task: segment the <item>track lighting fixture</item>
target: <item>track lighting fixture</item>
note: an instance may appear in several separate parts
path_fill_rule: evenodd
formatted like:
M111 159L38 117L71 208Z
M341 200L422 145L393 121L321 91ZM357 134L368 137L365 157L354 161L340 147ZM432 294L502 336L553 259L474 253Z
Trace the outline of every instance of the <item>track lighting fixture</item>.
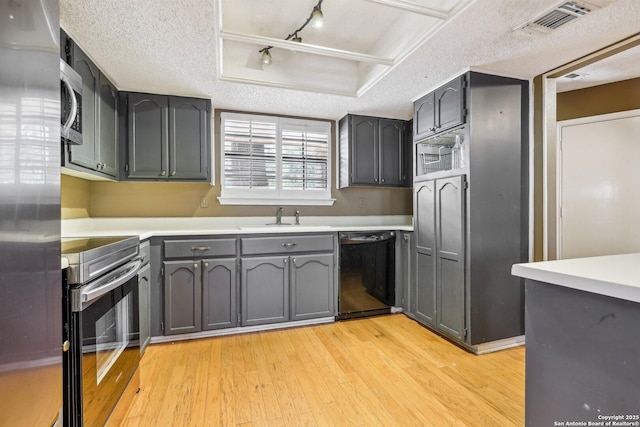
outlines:
M298 33L304 29L309 24L315 28L322 28L324 18L321 7L323 0L319 0L317 4L314 7L311 13L307 19L302 25L302 26L286 37L285 40L301 43L302 39ZM261 53L261 60L263 64L268 65L272 63L272 58L269 50L274 46L268 46L258 51Z
M261 58L261 62L265 65L269 65L272 63L272 59L269 48L265 48L261 50L260 51L258 51L262 53Z

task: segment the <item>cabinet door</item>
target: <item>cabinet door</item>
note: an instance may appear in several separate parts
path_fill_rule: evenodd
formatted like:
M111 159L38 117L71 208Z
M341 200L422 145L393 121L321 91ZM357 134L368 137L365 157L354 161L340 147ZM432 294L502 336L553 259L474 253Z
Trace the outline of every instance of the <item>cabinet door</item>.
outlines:
M351 116L351 157L351 184L374 185L378 184L379 158L378 140L379 136L379 119L371 117Z
M209 161L209 123L208 104L207 100L176 97L169 97L169 128L170 132L169 141L169 177L177 179L208 179Z
M437 323L440 330L460 339L464 338L465 318L465 281L464 236L464 198L465 194L464 185L464 176L457 176L436 181L436 200L437 212L436 216L437 232L437 253L436 258L438 303L437 308Z
M399 186L403 185L406 179L404 171L404 132L405 126L404 121L384 119L379 119L380 172L380 184L390 186Z
M236 258L232 259L208 259L202 261L203 270L202 283L202 312L203 316L202 325L202 330L207 330L237 326L237 287Z
M435 96L434 92L431 92L414 103L413 133L415 141L416 140L429 136L435 132Z
M412 296L411 311L417 319L427 324L435 326L436 316L436 238L435 181L432 180L416 184L415 197L415 203L416 233L414 233L416 241L416 287L415 292Z
M276 256L274 257L242 258L241 302L242 306L242 326L257 325L289 321L289 257Z
M322 255L297 255L291 257L291 320L300 320L313 318L333 316L335 304L334 287L334 254L324 254Z
M169 166L168 159L168 122L167 118L168 100L166 96L131 93L128 96L128 136L127 140L128 148L128 169L127 178L143 178L152 179L167 178Z
M118 121L118 92L114 85L100 72L99 85L98 144L98 170L113 177L117 177L117 139L118 131L117 127Z
M93 170L98 170L98 158L97 123L96 121L98 108L99 90L99 77L100 73L98 68L78 46L73 44L73 68L81 75L83 85L82 89L81 106L82 134L83 144L79 145L69 145L69 161L74 164L80 166Z
M165 335L197 332L201 330L201 274L200 261L164 261L165 314L164 318L165 328Z
M444 131L464 123L464 90L463 88L464 76L460 76L444 86L435 91L436 113L436 132Z
M150 340L150 326L151 316L150 311L151 305L150 301L151 287L151 269L149 263L138 272L139 294L139 321L140 343L140 352L143 353Z

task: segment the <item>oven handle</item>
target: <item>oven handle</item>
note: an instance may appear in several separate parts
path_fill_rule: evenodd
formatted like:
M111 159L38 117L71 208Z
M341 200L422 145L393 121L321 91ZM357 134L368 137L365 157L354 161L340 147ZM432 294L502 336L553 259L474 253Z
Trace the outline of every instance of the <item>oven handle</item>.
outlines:
M121 273L105 283L100 283L100 282L81 288L80 300L83 304L92 301L113 290L119 287L128 281L137 274L141 264L141 260L138 259L125 265L116 271L115 273Z

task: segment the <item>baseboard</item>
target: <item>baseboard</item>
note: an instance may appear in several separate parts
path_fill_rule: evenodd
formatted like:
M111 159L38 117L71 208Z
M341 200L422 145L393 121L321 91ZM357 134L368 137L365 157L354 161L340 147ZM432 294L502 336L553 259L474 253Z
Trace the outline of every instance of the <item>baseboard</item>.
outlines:
M489 353L510 348L526 344L525 343L525 335L520 335L522 336L517 336L485 343L479 344L480 345L471 346L472 350L475 354L480 355Z
M151 337L150 344L163 343L212 337L232 335L246 333L257 332L281 329L330 323L335 322L335 317L325 317L321 318L297 321L279 323L263 325L238 327L199 332L193 333Z

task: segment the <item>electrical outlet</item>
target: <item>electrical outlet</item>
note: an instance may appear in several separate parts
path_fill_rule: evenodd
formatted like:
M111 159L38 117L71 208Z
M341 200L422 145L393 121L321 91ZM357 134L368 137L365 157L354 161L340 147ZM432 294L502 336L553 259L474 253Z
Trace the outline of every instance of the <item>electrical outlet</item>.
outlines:
M365 208L366 206L366 198L360 198L359 201L359 207L361 208Z
M201 199L200 204L200 208L208 208L209 206L209 200L204 196L202 196Z

